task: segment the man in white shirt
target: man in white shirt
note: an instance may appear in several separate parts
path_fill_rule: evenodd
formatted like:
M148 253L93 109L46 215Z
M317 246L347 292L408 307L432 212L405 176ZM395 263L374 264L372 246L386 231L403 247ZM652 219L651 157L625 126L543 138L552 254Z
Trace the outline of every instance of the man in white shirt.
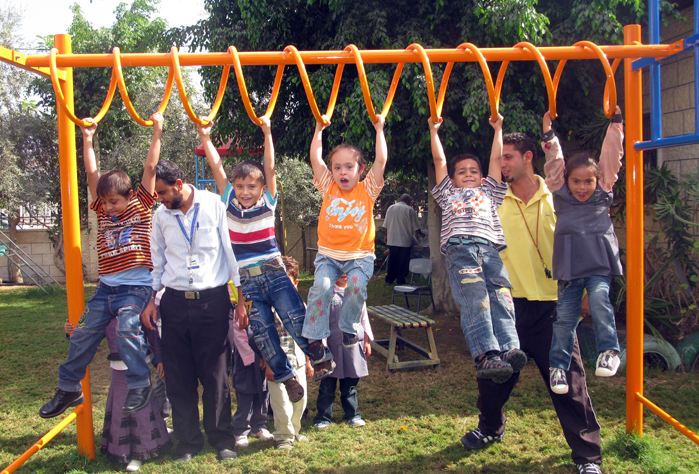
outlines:
M413 202L411 196L407 194L403 194L398 202L387 209L383 226L386 230L386 242L389 249L389 254L387 266L386 284L392 284L395 280L399 286L405 284L409 269L410 253L413 241L413 234L423 236L416 214L412 207Z
M151 251L154 269L152 273L154 294L164 286L165 290L160 302L162 325L162 349L166 383L172 408L174 434L179 440L174 461L187 462L204 447L204 439L199 427L198 396L198 382L202 384L203 424L209 442L218 452L219 460L230 460L236 457L234 437L230 429L231 417L231 401L228 380L228 371L231 349L228 337L231 305L226 283L232 278L235 285L240 288L238 268L230 243L224 205L216 194L196 189L191 185L184 182L184 174L173 162L161 161L156 168L155 190L162 205L154 213L151 237ZM142 323L149 328L155 325L156 309L152 300L142 315ZM241 326L247 326L247 321L241 321Z

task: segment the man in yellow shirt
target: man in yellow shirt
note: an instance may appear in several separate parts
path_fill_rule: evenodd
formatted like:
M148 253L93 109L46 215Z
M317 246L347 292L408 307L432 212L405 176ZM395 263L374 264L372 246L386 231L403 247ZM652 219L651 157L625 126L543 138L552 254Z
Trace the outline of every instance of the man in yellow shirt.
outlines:
M557 286L550 273L556 217L553 208L552 196L543 179L534 173L533 161L537 154L534 142L522 133L511 133L503 137L502 174L509 187L504 200L498 211L508 247L500 254L508 272L513 289L517 331L522 349L537 365L550 395L567 441L572 450L572 458L579 474L601 474L600 426L596 418L588 392L580 351L576 340L568 377L570 389L566 395L553 394L549 386L549 352L551 345L553 323L556 317ZM504 384L495 384L492 380L478 379L479 395L477 405L480 411L478 428L469 432L461 439L466 448L474 450L502 440L506 421L503 408L520 375L516 373Z

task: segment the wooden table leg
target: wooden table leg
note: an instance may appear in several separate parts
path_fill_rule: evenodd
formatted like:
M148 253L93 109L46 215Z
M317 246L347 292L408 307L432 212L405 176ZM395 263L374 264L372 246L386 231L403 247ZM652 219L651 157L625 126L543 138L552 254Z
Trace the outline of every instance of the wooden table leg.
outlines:
M387 360L387 373L393 373L390 367L394 360L396 348L397 328L392 325L390 333Z
M439 358L437 352L436 344L433 335L432 326L427 326L429 327L425 328L430 348L430 351L434 360L437 362L434 366L435 370L440 370L439 363Z

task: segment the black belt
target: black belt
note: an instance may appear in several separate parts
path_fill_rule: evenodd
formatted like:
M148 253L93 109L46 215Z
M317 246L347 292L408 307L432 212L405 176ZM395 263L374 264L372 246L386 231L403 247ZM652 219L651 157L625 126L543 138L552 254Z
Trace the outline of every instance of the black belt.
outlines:
M457 235L459 236L454 236L448 239L447 243L447 247L451 245L469 244L473 243L477 243L490 246L490 247L495 248L495 245L489 240L474 236L466 235Z
M165 290L165 294L176 297L188 299L194 299L194 300L210 298L216 296L220 294L224 294L228 295L228 291L227 284L214 288L196 291L183 291L177 290L167 287Z
M258 276L268 271L281 271L283 268L283 261L280 257L276 257L266 261L259 265L247 268L239 268L239 274L241 278L247 278L251 277Z

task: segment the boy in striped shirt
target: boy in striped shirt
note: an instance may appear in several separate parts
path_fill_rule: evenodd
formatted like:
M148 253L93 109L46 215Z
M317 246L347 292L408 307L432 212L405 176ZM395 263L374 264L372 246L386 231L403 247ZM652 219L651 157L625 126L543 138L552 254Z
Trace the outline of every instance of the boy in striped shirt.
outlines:
M237 318L248 316L255 342L267 364L274 374L274 382L284 383L290 400L294 403L302 399L304 391L285 353L281 348L272 308L276 310L286 329L299 347L309 358L314 366L316 380L320 380L331 373L335 366L331 352L320 344L310 348L307 339L301 336L306 312L305 305L297 290L288 278L275 237L275 221L274 214L277 202L274 150L269 118L262 117L262 129L265 138L264 165L246 159L235 167L232 183L229 183L219 155L210 138L212 124L199 127L200 136L222 200L226 204L230 238L234 253L240 269L239 301L245 300L251 306L246 310L247 304L238 304L235 309Z
M478 377L491 379L502 384L515 372L519 372L526 363L526 356L519 348L519 342L515 326L515 315L508 274L498 253L507 247L497 211L507 191L507 185L501 180L502 128L503 117L498 115L498 120L489 122L495 131L490 160L488 178L483 178L479 159L474 155L462 154L452 158L448 165L438 134L441 122L436 124L429 119L432 155L435 165L437 185L431 191L442 210L442 227L440 239L440 251L446 255L447 265L453 295L460 308L462 328L476 366Z
M93 146L93 136L97 126L82 127L84 163L91 196L95 198L90 207L98 216L97 240L99 283L70 339L70 347L67 361L59 367L59 382L55 397L39 410L40 417L47 418L58 416L68 408L85 402L81 390L81 381L105 334L105 328L113 318L117 317L117 348L122 361L127 365L126 376L129 389L122 414L127 415L137 412L146 406L152 397L149 366L146 357L147 347L139 317L152 297L150 238L155 182L155 169L160 153L163 119L162 114L156 113L149 118L153 121L153 138L148 152L140 185L135 193L130 178L122 171L116 169L99 176Z

